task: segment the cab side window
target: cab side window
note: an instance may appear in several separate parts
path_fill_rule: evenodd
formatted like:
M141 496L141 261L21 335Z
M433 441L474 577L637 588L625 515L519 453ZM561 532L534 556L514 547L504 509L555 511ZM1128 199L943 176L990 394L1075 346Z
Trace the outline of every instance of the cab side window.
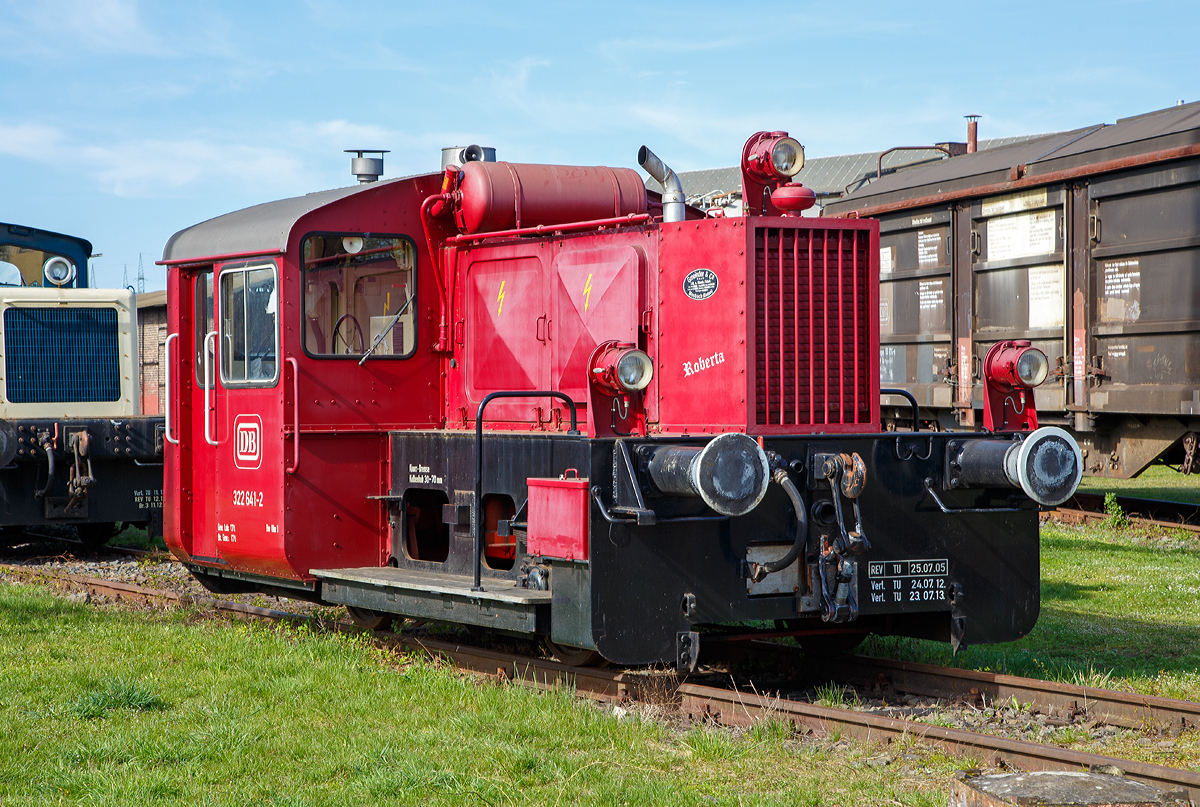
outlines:
M272 385L277 378L278 331L277 316L278 308L277 271L273 264L225 269L220 276L220 347L222 383L230 385Z
M194 281L195 285L194 292L195 309L194 313L195 331L194 339L195 351L195 364L196 380L202 389L212 381L204 378L204 355L206 335L214 329L213 303L213 274L212 269L196 274Z
M408 358L416 347L414 287L415 249L411 240L401 237L363 236L359 234L310 235L303 242L304 270L304 348L312 356L360 358L368 350L375 357Z

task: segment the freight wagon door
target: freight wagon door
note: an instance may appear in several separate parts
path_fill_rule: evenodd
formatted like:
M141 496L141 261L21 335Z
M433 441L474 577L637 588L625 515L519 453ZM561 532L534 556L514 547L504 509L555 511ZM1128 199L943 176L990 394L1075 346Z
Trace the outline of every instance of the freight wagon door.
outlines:
M953 361L951 330L954 297L952 274L954 262L951 210L942 209L900 213L881 217L880 232L880 381L884 387L904 387L916 397L922 409L949 409L953 403L951 386L943 382L948 364ZM889 404L899 407L901 419L908 415L907 402L898 397L889 397Z
M278 268L272 260L222 266L215 289L215 328L208 337L210 351L215 346L216 367L207 444L215 458L215 531L218 555L235 568L268 575L292 576L285 561L282 530L283 412L280 377Z
M1064 226L1064 190L1060 186L986 198L972 205L972 221L974 305L976 327L973 333L975 359L980 367L988 349L999 340L1028 340L1047 355L1052 369L1064 359L1066 318ZM1034 391L1038 410L1059 412L1065 409L1064 381L1050 378Z

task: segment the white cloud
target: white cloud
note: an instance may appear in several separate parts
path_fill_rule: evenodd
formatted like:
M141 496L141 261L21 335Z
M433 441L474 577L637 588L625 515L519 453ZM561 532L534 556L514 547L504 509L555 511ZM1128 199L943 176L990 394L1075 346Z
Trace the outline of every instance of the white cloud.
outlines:
M146 197L165 196L185 186L213 182L226 182L237 186L267 190L297 187L303 174L301 161L281 149L189 139L185 140L151 140L127 141L104 147L88 146L77 153L106 191L122 197Z
M37 2L9 2L4 4L15 36L6 36L6 48L15 45L20 50L54 55L72 49L82 49L96 54L147 55L165 55L171 51L142 21L136 0L41 0Z
M0 121L0 154L36 161L48 161L57 151L62 138L62 133L54 127L34 124L26 124L6 125Z

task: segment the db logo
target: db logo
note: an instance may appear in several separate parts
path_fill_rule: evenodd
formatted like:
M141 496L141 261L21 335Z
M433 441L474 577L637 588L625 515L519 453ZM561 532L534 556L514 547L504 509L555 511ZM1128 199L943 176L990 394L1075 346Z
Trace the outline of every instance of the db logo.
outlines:
M235 467L243 469L256 469L260 467L261 461L262 430L261 421L258 415L238 415L234 423L235 453Z

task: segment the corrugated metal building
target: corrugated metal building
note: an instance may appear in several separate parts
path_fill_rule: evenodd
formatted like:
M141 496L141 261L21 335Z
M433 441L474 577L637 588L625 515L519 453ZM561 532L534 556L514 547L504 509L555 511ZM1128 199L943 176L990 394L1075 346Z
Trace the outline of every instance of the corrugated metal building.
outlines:
M803 214L807 216L819 216L824 206L875 181L883 155L883 178L918 167L933 165L950 158L944 152L931 148L916 148L887 152L883 151L815 158L808 159L795 180L815 190L818 204ZM740 166L683 172L677 172L689 203L705 209L712 207L725 207L729 215L740 215L742 192ZM1022 142L1048 140L1061 135L1045 134L979 140L979 150L984 151ZM648 178L645 185L652 191L661 192L662 186L652 178ZM938 145L956 150L965 150L965 143L943 143Z

